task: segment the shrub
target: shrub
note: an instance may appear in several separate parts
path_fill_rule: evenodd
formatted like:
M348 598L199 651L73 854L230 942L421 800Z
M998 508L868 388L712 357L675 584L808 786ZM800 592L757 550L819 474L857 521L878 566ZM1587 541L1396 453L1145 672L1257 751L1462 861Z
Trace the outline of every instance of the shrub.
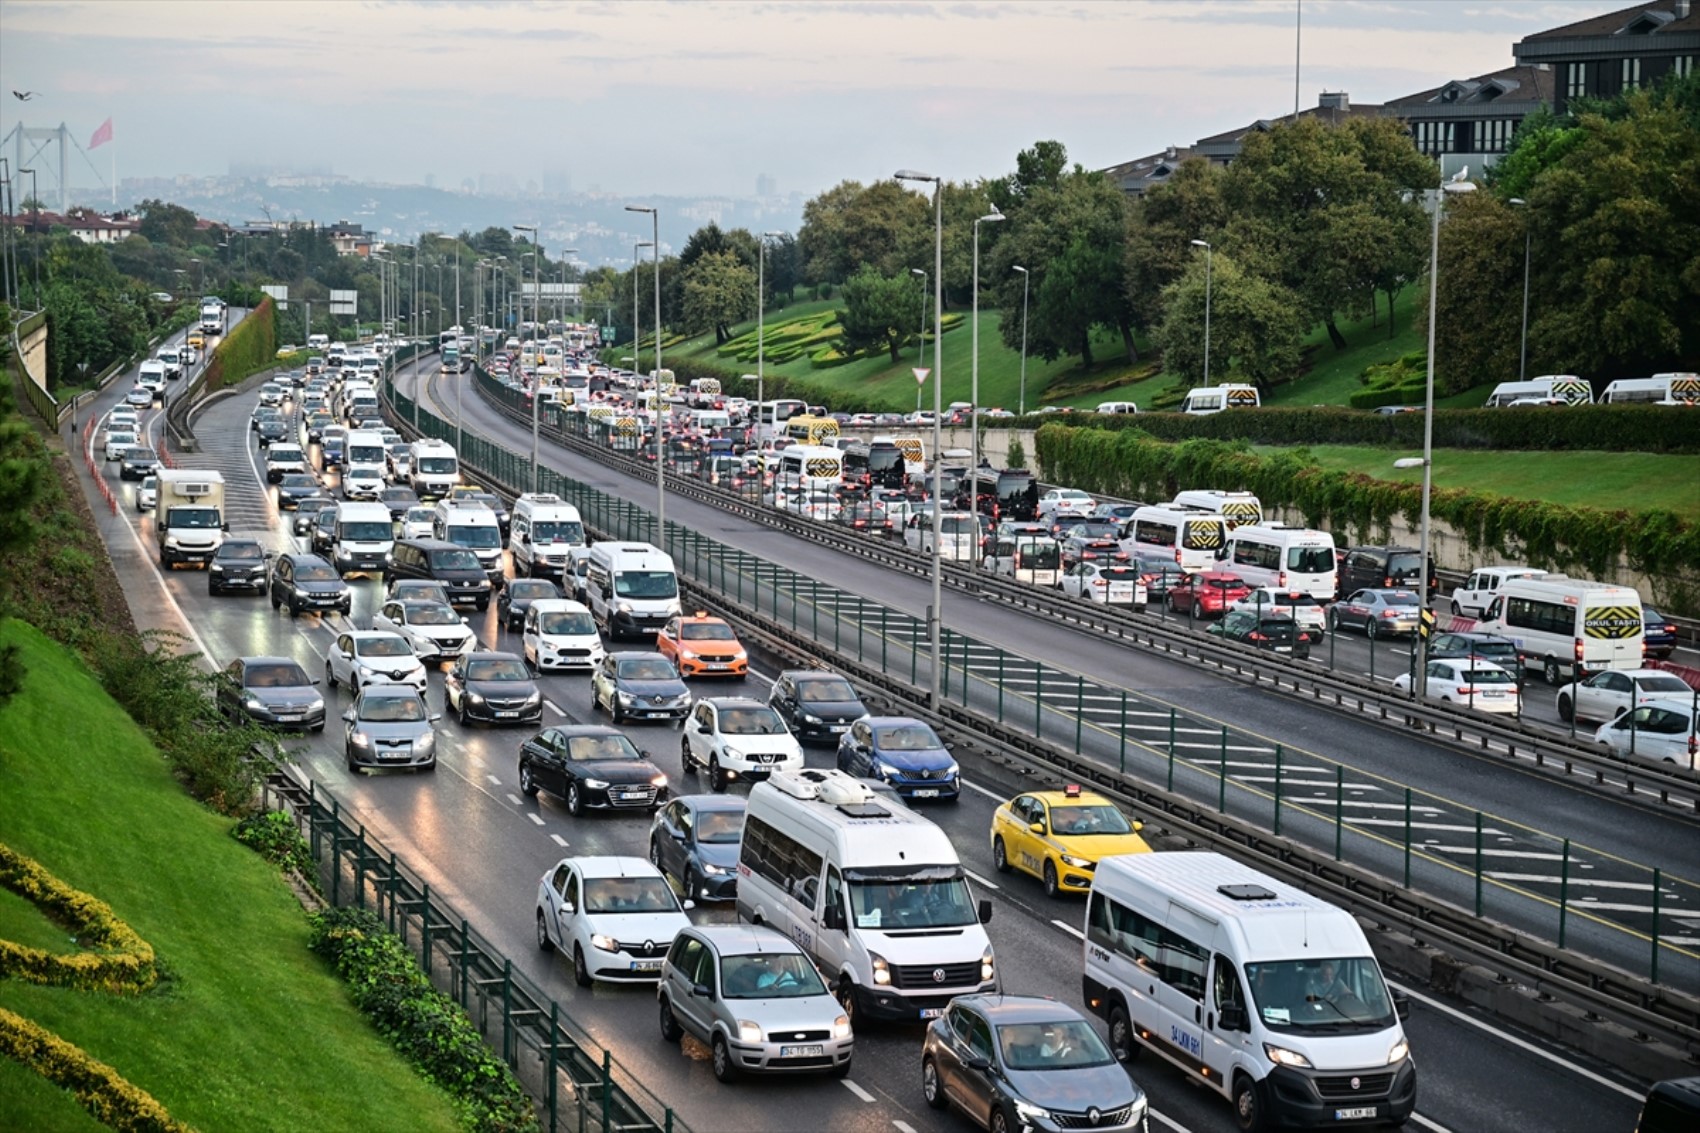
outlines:
M30 902L74 934L80 945L97 951L61 955L0 940L0 977L16 978L40 984L121 993L144 991L157 982L154 949L115 914L108 904L59 880L36 862L0 844L0 885Z
M316 864L309 844L286 812L270 811L245 818L232 829L232 836L273 864L285 870L292 870L316 884Z
M0 1006L0 1056L9 1057L70 1092L102 1124L125 1133L189 1133L189 1127L171 1118L168 1111L152 1096L127 1081L111 1067L90 1057L83 1050L24 1018Z

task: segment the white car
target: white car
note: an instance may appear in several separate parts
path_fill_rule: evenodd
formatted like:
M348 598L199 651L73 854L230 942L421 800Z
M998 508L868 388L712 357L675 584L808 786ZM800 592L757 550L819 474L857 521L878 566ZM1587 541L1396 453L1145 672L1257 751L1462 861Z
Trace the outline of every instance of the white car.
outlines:
M723 792L729 779L760 780L779 770L799 770L805 765L801 745L774 708L755 700L739 697L699 699L685 723L681 745L682 770L687 775L700 767L707 771L710 789Z
M1496 714L1515 714L1520 712L1520 694L1513 673L1479 658L1445 658L1430 660L1427 665L1426 699L1461 704L1478 711ZM1411 688L1411 674L1398 675L1392 685L1398 691L1408 693Z
M563 859L540 878L536 909L537 941L542 952L560 950L570 957L578 985L588 988L597 980L622 983L657 982L661 977L662 963L675 935L692 924L684 909L695 906L688 899L682 907L669 882L653 864L639 857L598 856Z
M1594 736L1596 742L1609 748L1613 753L1651 762L1668 762L1693 770L1700 770L1700 715L1696 712L1692 689L1686 696L1654 699L1598 728Z
M1078 489L1056 488L1048 491L1038 499L1037 510L1039 517L1053 523L1071 517L1085 518L1090 515L1097 506L1097 500L1087 493Z
M156 475L148 475L143 478L136 491L136 506L138 511L152 510L157 507L157 487L158 481Z
M433 536L435 509L431 506L415 506L407 509L401 520L397 537L403 539L429 538Z
M1306 594L1271 586L1254 587L1248 595L1230 603L1229 609L1249 612L1254 614L1265 613L1285 614L1293 618L1301 630L1318 638L1326 632L1326 612L1322 605Z
M1059 585L1066 596L1102 604L1130 606L1142 608L1147 605L1147 588L1142 572L1137 566L1126 563L1083 561L1071 566L1062 576Z
M143 409L151 407L154 401L154 393L147 387L140 385L135 385L126 395L124 404Z
M1608 670L1562 687L1556 695L1556 709L1561 720L1582 719L1601 721L1613 720L1631 708L1658 699L1680 699L1693 696L1694 690L1672 673L1654 669Z
M127 430L114 430L109 428L106 433L104 444L104 459L108 462L119 460L128 449L139 444L138 436L135 432Z
M525 614L522 627L522 652L526 662L539 672L556 669L577 668L592 669L602 661L605 649L593 616L585 606L571 599L544 598L532 601Z
M106 430L122 430L139 433L140 427L138 412L130 407L120 405L109 412L106 423Z
M400 684L412 686L423 693L426 686L426 673L423 665L407 639L400 634L384 631L345 631L337 636L327 651L325 661L326 685L333 689L342 681L355 690L382 684Z
M372 618L372 630L400 636L407 640L414 654L422 661L429 660L438 662L459 657L476 648L476 636L467 624L467 619L456 612L450 604L433 599L407 598L387 600Z

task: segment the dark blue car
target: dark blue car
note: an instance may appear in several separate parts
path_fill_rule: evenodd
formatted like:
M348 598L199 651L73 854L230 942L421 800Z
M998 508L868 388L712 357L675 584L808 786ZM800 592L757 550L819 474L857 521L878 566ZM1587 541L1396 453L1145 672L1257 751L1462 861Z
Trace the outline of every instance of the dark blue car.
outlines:
M886 781L905 801L919 799L958 800L961 788L959 766L931 726L912 717L866 717L856 721L839 742L836 767L854 776Z
M737 868L741 837L747 800L740 795L686 795L670 801L653 819L649 843L649 860L664 873L679 880L684 897L698 901L731 900L736 897Z
M1677 625L1654 608L1643 606L1645 652L1646 656L1662 660L1670 658L1677 644Z

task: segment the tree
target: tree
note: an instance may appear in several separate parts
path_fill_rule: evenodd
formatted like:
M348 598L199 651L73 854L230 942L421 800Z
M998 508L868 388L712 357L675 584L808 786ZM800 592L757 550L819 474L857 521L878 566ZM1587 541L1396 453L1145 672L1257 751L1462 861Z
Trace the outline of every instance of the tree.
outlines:
M710 328L714 330L717 346L731 339L730 325L755 314L757 280L754 272L732 250L702 254L682 272L684 326L689 333L697 333Z
M1154 188L1128 209L1125 263L1125 290L1135 318L1143 326L1154 326L1163 319L1162 291L1178 279L1199 253L1190 242L1196 238L1215 242L1228 216L1222 198L1221 171L1206 160L1194 158L1183 163L1166 184Z
M804 206L802 225L796 237L804 279L809 282L838 282L844 278L844 231L848 210L864 189L860 182L847 180L807 201Z
M894 274L916 265L923 244L930 254L933 234L930 196L924 196L891 179L865 187L849 180L809 201L804 207L804 224L797 237L805 259L805 272L810 281L840 282L865 266L873 266L884 274Z
M138 232L155 244L168 244L182 248L189 247L197 235L197 219L192 210L156 199L147 199L140 204L139 209L143 218Z
M845 307L839 318L844 351L888 349L893 365L901 361L901 348L908 335L907 327L915 326L921 300L916 277L908 275L887 275L868 265L844 282L842 291Z
M1017 213L1033 192L1041 188L1058 189L1067 171L1067 152L1063 143L1053 140L1042 140L1017 154L1015 172L987 183L986 189L993 203L1006 213ZM1076 171L1082 171L1077 164Z
M1300 365L1302 339L1309 323L1294 295L1280 285L1244 271L1232 257L1216 251L1209 266L1208 297L1210 308L1210 371L1213 383L1226 378L1231 362L1236 363L1238 375L1266 389L1273 383L1290 379ZM1204 370L1204 331L1207 283L1205 260L1199 257L1190 262L1181 277L1164 291L1163 302L1166 316L1152 337L1164 354L1165 369L1182 374L1189 386L1202 383Z
M1517 372L1520 342L1525 217L1487 191L1448 197L1441 230L1440 260L1441 270L1435 329L1435 368L1437 388L1453 394L1485 382L1505 380ZM1425 325L1428 317L1426 286L1423 295Z
M511 232L506 228L490 226L468 241L481 257L507 256L512 260L514 253L514 239Z

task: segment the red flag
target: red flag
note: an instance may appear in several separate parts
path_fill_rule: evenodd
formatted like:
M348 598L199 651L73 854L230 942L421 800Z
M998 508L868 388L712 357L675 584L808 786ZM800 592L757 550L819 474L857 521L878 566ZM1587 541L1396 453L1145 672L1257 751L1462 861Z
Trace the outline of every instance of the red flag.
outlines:
M113 136L113 126L110 116L92 135L88 148L91 150L112 140Z

